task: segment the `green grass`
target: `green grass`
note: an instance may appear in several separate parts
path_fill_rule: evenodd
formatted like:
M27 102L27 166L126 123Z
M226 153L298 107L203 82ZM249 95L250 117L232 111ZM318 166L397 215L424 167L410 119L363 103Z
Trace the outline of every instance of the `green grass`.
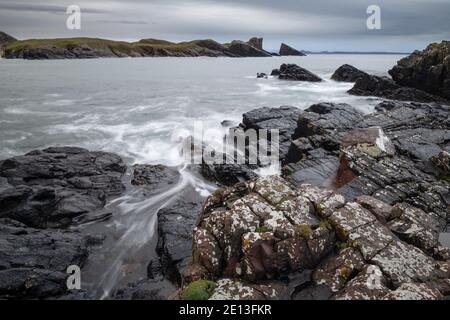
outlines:
M216 287L216 283L212 281L204 280L199 280L194 282L190 283L184 291L182 296L183 300L189 300L193 301L200 300L207 300L210 298L214 291Z

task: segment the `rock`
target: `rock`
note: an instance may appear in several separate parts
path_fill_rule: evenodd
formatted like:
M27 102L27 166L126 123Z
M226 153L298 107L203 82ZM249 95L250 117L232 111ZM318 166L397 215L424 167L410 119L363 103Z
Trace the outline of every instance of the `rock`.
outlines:
M450 41L443 41L439 43L430 44L424 51L416 51L407 57L400 60L389 72L395 82L401 85L416 88L427 92L434 95L438 95L450 100Z
M297 121L302 112L299 108L283 106L279 108L271 108L265 107L252 110L243 115L243 119L242 128L245 130L253 129L257 131L261 129L266 130L279 130L279 150L280 160L282 160L286 157L293 134L297 125Z
M295 64L284 64L280 67L279 71L280 69L279 79L286 80L302 81L315 82L321 82L322 80L320 77L305 69Z
M0 45L4 45L3 44L12 42L17 41L17 39L13 37L6 33L0 31Z
M429 287L428 285L421 283L406 283L401 285L398 289L385 295L383 298L385 300L441 300L443 297L441 293L437 290Z
M360 253L350 248L348 248L340 252L340 254L330 260L323 266L315 270L313 274L313 281L316 286L324 286L328 288L330 295L340 291L353 274L358 273L363 269L365 263Z
M230 186L235 184L239 182L245 181L258 177L254 170L258 168L257 164L253 165L232 163L225 163L219 164L206 162L204 158L201 167L201 173L203 177L209 180L220 184L221 185Z
M242 300L282 300L287 298L287 293L286 295L287 288L281 284L276 284L272 283L267 285L248 285L235 280L227 279L222 279L217 282L217 285L212 295L208 300L223 300L227 301Z
M440 294L448 291L449 268L443 262L439 262L425 252L414 246L418 242L400 237L414 245L408 244L397 238L389 228L399 219L406 222L420 220L422 237L434 227L425 214L416 208L407 208L410 212L396 213L405 206L394 207L370 197L358 198L361 204L347 200L332 190L306 185L295 188L278 176L270 176L249 181L218 191L208 198L199 217L197 226L194 231L192 261L183 273L184 283L201 280L211 280L218 281L213 297L260 299L267 298L261 286L275 286L284 281L283 286L294 299L381 299L407 283L423 282ZM279 298L285 294L271 289L272 298ZM312 277L304 276L298 282L295 275L312 273ZM335 255L333 248L345 248ZM379 221L380 216L384 219L384 224ZM436 255L435 251L428 254Z
M254 47L259 50L263 50L263 38L253 37L248 42L248 44Z
M158 235L157 252L160 257L163 275L174 283L181 284L181 275L186 267L191 256L192 244L192 230L195 228L197 219L202 207L202 199L198 198L189 197L191 201L184 199L177 200L169 206L158 211Z
M274 69L272 70L270 75L273 76L279 76L280 74L280 70L278 69Z
M385 224L391 219L393 215L392 213L393 207L379 200L367 195L363 195L356 198L355 201L364 208L368 210L381 222Z
M438 169L442 171L442 176L446 176L450 175L450 153L446 151L441 151L440 153L431 157L431 161Z
M271 57L271 55L267 52L263 50L257 48L245 42L236 40L232 42L228 45L226 45L227 51L239 57Z
M266 73L258 73L257 76L257 78L260 78L267 79L268 77Z
M347 148L356 148L361 151L369 155L374 158L378 158L387 156L391 156L395 155L395 148L391 141L385 134L381 127L371 127L369 128L359 129L355 129L349 132L343 136L340 142L342 151L343 149L344 153Z
M340 66L334 73L331 78L332 80L344 82L355 82L360 78L368 75L364 72L350 65L346 64L343 64L345 65Z
M289 46L284 43L282 43L280 47L279 54L281 56L305 56L307 55Z
M154 194L162 192L174 186L180 179L180 175L177 168L164 166L165 165L145 165L137 164L133 166L133 177L131 183L136 186L145 186Z
M391 79L387 77L382 77L371 75L366 75L357 79L353 88L348 91L349 94L360 96L374 96L394 100L424 102L429 102L448 103L445 99L414 88L400 86Z
M0 216L14 219L33 227L41 228L50 227L67 227L77 219L103 208L107 197L119 195L125 188L121 181L122 176L127 168L120 157L112 153L100 152L90 152L84 149L71 147L58 147L34 151L24 155L0 161L0 176L8 181L0 193Z
M389 228L404 241L414 245L430 253L433 253L434 248L438 246L439 236L439 217L432 212L430 213L426 213L422 210L405 203L397 203L393 208L392 215L397 218L389 223Z
M166 300L166 296L169 294L163 294L166 290L165 286L168 286L163 282L152 280L141 280L137 282L129 284L125 287L119 289L112 295L111 300L150 300L152 301L157 300Z
M55 298L68 293L66 282L68 277L67 268L72 265L83 266L88 256L89 239L76 232L70 231L41 230L28 227L20 222L9 219L0 219L0 299L32 299Z
M371 265L366 265L362 271L346 285L344 289L337 294L333 296L333 299L338 300L380 300L390 292L389 288L387 286L387 281L381 271L377 266Z

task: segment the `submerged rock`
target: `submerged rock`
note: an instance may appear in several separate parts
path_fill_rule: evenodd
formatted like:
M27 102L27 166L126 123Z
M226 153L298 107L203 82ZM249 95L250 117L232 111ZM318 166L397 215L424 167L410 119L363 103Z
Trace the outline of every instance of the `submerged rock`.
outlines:
M344 82L356 82L358 79L367 75L368 74L350 65L346 64L345 64L341 66L334 72L334 73L331 78L332 80Z

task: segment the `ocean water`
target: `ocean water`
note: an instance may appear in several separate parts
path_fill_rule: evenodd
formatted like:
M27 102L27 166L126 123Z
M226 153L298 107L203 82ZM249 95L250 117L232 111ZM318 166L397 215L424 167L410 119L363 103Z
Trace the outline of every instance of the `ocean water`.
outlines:
M130 165L138 163L162 164L179 167L180 179L171 189L158 192L148 192L128 185L127 191L120 197L110 201L106 209L113 213L112 219L80 226L80 232L107 234L104 244L94 249L82 275L83 287L97 298L108 298L117 288L146 277L148 263L155 255L157 211L173 202L182 194L197 193L201 198L206 196L217 187L189 170L179 152L181 140L191 134L194 121L202 121L204 128L226 132L221 123L225 119L236 125L241 121L243 113L261 106L275 107L287 105L304 109L317 102L346 102L366 113L371 112L379 100L372 97L354 97L346 93L354 84L333 82L329 77L340 65L347 63L373 74L384 75L403 55L311 55L306 57L245 58L153 58L44 61L0 60L0 159L51 146L69 145L118 153ZM281 81L275 78L256 79L256 72L269 72L283 63L295 63L321 76L326 81L319 83ZM167 283L167 292L174 289ZM124 180L129 181L130 171Z

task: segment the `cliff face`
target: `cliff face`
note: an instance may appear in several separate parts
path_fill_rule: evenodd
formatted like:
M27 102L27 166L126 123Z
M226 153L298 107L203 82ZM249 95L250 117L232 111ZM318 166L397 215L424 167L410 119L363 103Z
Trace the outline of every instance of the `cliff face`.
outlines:
M282 56L304 56L307 55L291 47L284 43L282 43L280 49L279 54Z
M75 59L109 57L195 57L199 56L220 57L267 57L271 55L260 48L262 43L253 42L249 43L241 41L234 41L229 44L221 44L213 40L208 39L204 40L196 40L188 42L174 43L168 41L153 39L145 39L132 43L90 38L71 38L69 39L47 39L16 41L5 46L5 58L13 59L17 58L34 60L45 59Z
M4 48L5 45L12 42L17 41L15 38L5 33L0 31L0 57L3 56L3 52Z
M439 95L450 100L450 41L444 41L439 44L435 43L431 44L423 51L416 51L407 57L400 60L394 68L389 71L394 81L401 85L407 86L420 89L432 94Z

